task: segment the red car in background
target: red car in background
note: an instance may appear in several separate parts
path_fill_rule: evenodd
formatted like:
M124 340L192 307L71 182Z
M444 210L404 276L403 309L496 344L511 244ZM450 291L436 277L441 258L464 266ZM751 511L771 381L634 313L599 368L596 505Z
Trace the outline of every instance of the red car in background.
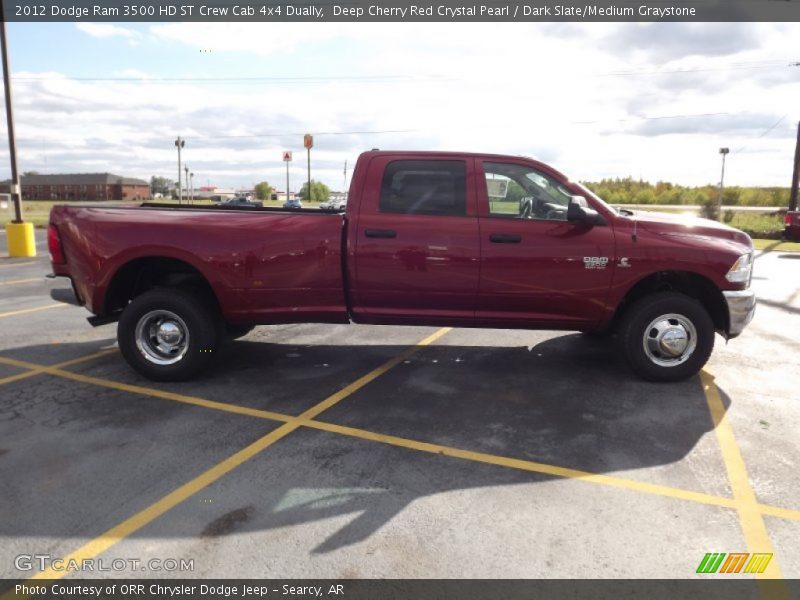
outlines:
M785 223L784 238L791 241L800 241L800 211L788 211L785 218Z

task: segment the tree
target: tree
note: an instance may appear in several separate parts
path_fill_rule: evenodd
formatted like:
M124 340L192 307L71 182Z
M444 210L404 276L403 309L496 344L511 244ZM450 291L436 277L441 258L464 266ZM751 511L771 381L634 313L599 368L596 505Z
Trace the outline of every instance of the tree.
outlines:
M330 189L323 183L312 180L311 183L311 198L308 197L308 182L304 183L300 191L300 196L303 200L315 202L323 202L328 200L330 196Z
M153 194L161 193L165 195L169 195L175 190L175 182L172 180L164 177L152 176L151 179L151 190Z
M263 201L265 200L269 200L271 196L273 188L265 181L256 184L255 187L256 198Z

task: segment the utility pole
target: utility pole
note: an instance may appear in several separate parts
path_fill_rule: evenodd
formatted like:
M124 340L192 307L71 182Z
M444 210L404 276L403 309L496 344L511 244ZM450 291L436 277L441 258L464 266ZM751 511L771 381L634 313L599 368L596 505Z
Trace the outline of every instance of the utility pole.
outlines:
M193 204L194 197L193 192L193 180L194 174L192 171L189 175L189 204Z
M181 165L181 150L185 145L185 139L183 141L179 135L175 142L175 146L177 147L178 151L178 194L179 204L183 203L182 202Z
M720 182L719 188L718 211L717 220L721 220L722 216L722 206L724 186L725 160L726 156L729 152L729 148L725 147L719 149L719 152L722 156L722 166Z
M313 136L310 134L304 134L304 146L307 150L307 192L308 196L307 200L310 202L312 198L311 191L311 184L310 161L310 151L313 146Z
M798 128L796 146L794 160L792 182L790 193L790 200L788 210L791 211L796 211L798 206L798 186L800 175L800 122L798 122Z
M343 170L344 176L343 192L345 195L346 200L347 198L348 193L347 184L347 160L345 160L344 165L344 172Z
M14 207L14 220L6 225L7 240L9 255L13 257L29 257L36 256L36 251L33 224L24 222L21 200L21 188L17 162L16 145L10 77L10 70L7 43L7 34L3 3L0 1L0 45L2 49L2 61L10 161L11 181L9 190Z
M185 165L184 169L185 173L185 178L184 180L186 184L187 188L186 187L187 195L187 203L190 201L189 196L189 169L188 165Z

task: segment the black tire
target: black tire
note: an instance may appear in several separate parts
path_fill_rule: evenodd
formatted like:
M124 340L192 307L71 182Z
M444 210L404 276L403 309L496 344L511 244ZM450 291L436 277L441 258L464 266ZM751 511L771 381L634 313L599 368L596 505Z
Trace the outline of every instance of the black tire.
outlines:
M225 335L229 340L233 340L238 339L245 336L251 332L257 326L251 325L239 325L225 324Z
M680 293L670 292L659 292L645 296L628 308L621 320L618 337L622 352L628 364L635 373L646 380L666 382L680 381L696 374L706 363L713 349L715 334L714 324L706 309L696 300ZM660 341L669 341L664 335L678 336L676 352L683 342L679 337L686 334L687 346L681 354L672 357ZM659 319L670 315L672 319Z
M137 297L124 309L118 325L117 337L120 350L128 364L140 374L154 381L179 381L189 379L208 366L216 350L219 339L218 319L210 303L201 295L177 288L159 288L148 291ZM185 334L173 345L158 343L162 340L154 333L162 334L166 336L174 336L168 341L175 341L176 332Z

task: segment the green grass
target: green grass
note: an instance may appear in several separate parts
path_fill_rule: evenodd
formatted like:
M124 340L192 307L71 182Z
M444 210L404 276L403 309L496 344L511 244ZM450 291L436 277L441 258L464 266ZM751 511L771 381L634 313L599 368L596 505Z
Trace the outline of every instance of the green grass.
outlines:
M780 252L800 252L800 242L785 242L777 240L767 239L753 239L753 245L755 249L767 252L777 251Z

